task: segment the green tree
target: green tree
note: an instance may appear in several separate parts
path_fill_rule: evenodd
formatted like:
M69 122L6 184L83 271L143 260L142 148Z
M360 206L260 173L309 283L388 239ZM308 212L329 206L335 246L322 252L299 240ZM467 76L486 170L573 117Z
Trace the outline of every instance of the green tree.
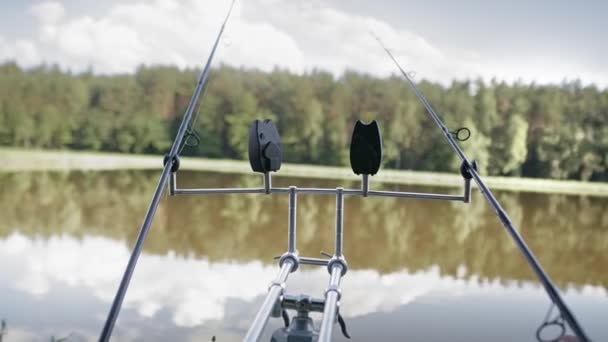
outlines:
M458 159L405 81L399 77L378 78L349 70L337 77L320 69L298 75L278 68L270 72L221 65L210 73L208 86L195 109L195 115L188 132L194 132L201 138L199 147L183 149L183 154L221 158L247 158L247 129L253 119L274 119L282 138L285 161L348 166L348 145L354 122L358 119L379 121L384 141L386 167L435 171L456 171ZM141 66L134 74L96 75L89 71L75 74L47 65L22 70L15 62L0 64L0 145L30 148L68 148L139 153L164 153L175 135L188 105L200 70L158 66ZM422 80L417 83L427 99L451 130L467 126L472 132L472 139L461 144L488 174L608 181L608 90L576 81L556 85L510 84L493 80L488 83L478 79L473 81L455 81L447 86Z

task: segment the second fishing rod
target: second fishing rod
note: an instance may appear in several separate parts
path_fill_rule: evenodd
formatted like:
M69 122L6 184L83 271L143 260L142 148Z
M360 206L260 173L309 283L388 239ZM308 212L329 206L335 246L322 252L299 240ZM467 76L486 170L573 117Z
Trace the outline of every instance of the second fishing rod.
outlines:
M524 256L526 260L537 276L551 300L558 308L561 314L581 342L585 342L590 341L582 327L570 309L561 296L557 288L554 284L520 234L512 222L510 218L479 174L475 163L469 160L455 140L453 133L446 126L431 106L415 83L378 36L372 33L373 36L395 64L431 117L435 122L448 142L450 144L461 161L463 166L463 173L474 180L485 198L495 211L497 216Z
M163 170L149 206L145 216L127 265L122 277L120 284L107 317L98 341L107 342L110 338L134 271L145 240L151 225L162 194L168 182L170 173L176 171L179 167L179 160L178 158L184 138L192 120L192 116L199 101L199 97L207 85L208 77L215 54L236 0L232 0L226 16L222 24L204 68L199 77L194 91L184 115L181 123L169 153L165 157Z

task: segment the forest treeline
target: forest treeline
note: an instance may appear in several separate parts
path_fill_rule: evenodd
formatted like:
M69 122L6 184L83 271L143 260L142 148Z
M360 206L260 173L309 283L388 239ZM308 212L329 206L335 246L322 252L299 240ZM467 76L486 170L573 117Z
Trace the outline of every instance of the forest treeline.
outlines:
M339 77L318 70L301 75L278 69L268 73L256 70L220 66L213 71L193 128L200 138L200 145L183 149L185 155L240 159L247 158L248 125L255 118L272 118L281 133L286 162L334 165L348 165L348 145L353 124L358 119L380 121L384 143L384 166L390 168L453 172L458 166L458 159L401 77L378 78L355 72L346 72ZM51 66L23 69L14 63L0 64L0 145L26 148L70 149L164 154L170 145L193 90L200 70L160 66L139 68L132 74L110 76L67 72ZM477 160L483 174L608 181L608 90L582 84L576 81L555 85L544 85L475 80L453 82L448 86L421 80L419 86L429 101L450 128L469 127L472 137L461 144L468 155Z

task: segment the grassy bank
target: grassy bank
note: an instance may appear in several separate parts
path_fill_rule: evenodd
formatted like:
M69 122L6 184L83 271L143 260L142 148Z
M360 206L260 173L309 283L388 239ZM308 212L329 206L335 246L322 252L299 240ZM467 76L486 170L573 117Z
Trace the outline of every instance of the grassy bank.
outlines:
M104 170L133 169L160 169L162 165L162 156L134 155L111 153L59 151L27 150L4 148L0 148L0 172L35 171ZM502 190L570 194L579 194L597 196L608 196L608 183L587 182L505 177L484 177L491 189ZM371 181L386 183L453 187L462 185L462 177L458 174L397 170L381 170L377 175L373 177ZM284 164L278 175L284 177L296 177L357 180L350 168L295 164ZM224 160L195 158L182 158L181 169L188 170L243 174L252 172L247 161Z

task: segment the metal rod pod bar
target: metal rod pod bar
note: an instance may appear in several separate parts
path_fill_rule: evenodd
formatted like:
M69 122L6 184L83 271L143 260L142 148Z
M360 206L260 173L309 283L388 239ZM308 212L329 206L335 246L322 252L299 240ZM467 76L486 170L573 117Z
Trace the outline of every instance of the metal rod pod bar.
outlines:
M327 266L329 262L329 259L316 258L306 257L299 257L299 262L302 264L320 266Z
M455 201L464 201L464 197L460 195L437 194L431 193L422 193L406 192L384 191L368 190L368 196L385 197L415 198L422 199L450 200Z
M173 193L175 194L194 195L201 195L224 194L261 194L265 193L265 188L208 188L206 189L175 189Z
M183 188L172 188L171 194L182 195L193 195L198 194L202 195L215 194L241 194L286 193L290 192L290 188L271 188L269 192L264 188ZM424 193L392 191L368 190L367 197L386 197L409 198L460 201L467 202L468 195L465 189L465 195L454 195L446 194ZM337 195L337 190L328 188L297 188L295 193L306 194L333 195ZM365 196L365 192L358 189L342 189L343 195ZM171 183L173 187L174 182Z
M273 307L275 306L277 301L284 291L285 283L294 266L293 262L290 260L286 260L283 264L276 279L271 284L267 295L253 322L250 327L243 341L248 342L257 342L267 323L272 312Z
M335 264L332 268L330 279L329 286L326 292L326 298L322 321L319 333L318 342L331 342L334 324L338 313L338 309L340 293L339 287L342 274L342 264Z

